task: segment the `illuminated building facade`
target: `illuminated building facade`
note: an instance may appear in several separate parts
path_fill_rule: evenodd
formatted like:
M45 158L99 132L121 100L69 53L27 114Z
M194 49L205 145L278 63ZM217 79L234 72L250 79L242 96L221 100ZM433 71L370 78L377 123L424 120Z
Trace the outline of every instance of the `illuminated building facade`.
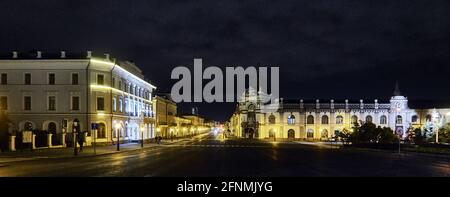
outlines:
M177 107L176 103L172 101L168 95L157 95L153 98L153 102L154 108L156 112L156 124L157 126L156 135L162 137L167 138L174 134L175 131L174 131L177 126L177 118L176 120L177 112Z
M202 133L209 131L209 126L205 125L204 118L195 113L182 115L178 113L176 102L172 101L169 94L159 94L154 97L153 102L154 108L156 112L156 123L157 127L156 131L156 135L165 138L190 136Z
M337 131L341 131L345 129L351 132L353 123L357 121L360 125L366 122L371 122L378 126L385 127L389 127L398 134L406 137L408 128L422 128L426 127L431 131L435 131L439 128L446 126L450 123L450 108L430 109L410 109L408 105L408 99L400 94L397 85L395 93L388 102L379 102L377 99L370 103L365 102L361 100L354 102L347 100L339 101L331 100L324 102L319 100L311 101L297 100L296 101L279 99L279 108L271 112L265 112L262 108L262 104L256 93L251 91L246 91L243 101L238 103L236 110L228 122L228 129L238 137L247 138L272 139L298 139L325 140L334 136Z
M62 145L74 130L86 131L87 135L86 141L89 145L93 138L91 131L91 123L97 123L98 127L95 139L97 143L116 142L119 137L121 141L129 141L153 138L155 125L152 101L152 93L156 87L146 81L140 69L133 63L126 61L116 61L111 59L108 54L101 58L94 57L90 51L85 54L67 54L63 51L57 54L46 54L39 51L32 54L20 54L14 51L12 56L1 58L0 63L1 83L0 87L1 109L6 112L13 125L15 132L38 129L47 131Z

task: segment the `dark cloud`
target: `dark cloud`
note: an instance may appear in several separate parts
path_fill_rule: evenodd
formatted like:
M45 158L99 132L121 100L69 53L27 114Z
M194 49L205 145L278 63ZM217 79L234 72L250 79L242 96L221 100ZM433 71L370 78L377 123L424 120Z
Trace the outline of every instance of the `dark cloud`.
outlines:
M0 33L0 51L20 50L27 51L31 49L79 51L89 50L112 53L120 58L134 60L151 80L163 91L168 91L174 81L169 80L171 68L180 65L191 65L193 57L202 57L206 65L276 65L281 67L281 94L285 97L323 98L340 97L358 98L371 97L388 97L392 91L394 81L398 79L407 96L421 98L450 98L450 93L442 90L447 88L450 47L450 3L444 0L438 1L403 0L397 1L337 1L333 0L297 1L208 1L143 1L134 0L126 1L82 1L44 0L38 1L2 0L0 4L0 22L2 26ZM214 118L224 118L234 109L223 107L223 114L205 107L204 112Z

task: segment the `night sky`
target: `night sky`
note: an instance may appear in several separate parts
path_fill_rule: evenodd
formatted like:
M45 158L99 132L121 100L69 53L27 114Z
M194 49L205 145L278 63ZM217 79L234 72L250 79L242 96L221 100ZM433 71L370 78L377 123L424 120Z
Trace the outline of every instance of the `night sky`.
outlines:
M170 80L170 72L176 65L193 65L193 58L203 58L203 66L280 66L280 96L286 98L321 99L326 102L330 99L366 99L372 103L374 98L388 99L392 94L397 79L403 94L411 99L450 100L450 0L436 1L411 0L343 1L334 0L324 1L233 1L229 0L177 1L144 1L130 0L117 2L109 0L94 1L56 0L23 1L19 0L0 0L0 53L9 53L13 50L24 52L32 50L51 51L81 52L89 50L102 54L109 53L117 58L136 62L149 80L158 87L158 92L169 92L175 80ZM200 113L212 119L226 120L234 110L235 104L198 104ZM186 110L191 104L182 104L182 108Z

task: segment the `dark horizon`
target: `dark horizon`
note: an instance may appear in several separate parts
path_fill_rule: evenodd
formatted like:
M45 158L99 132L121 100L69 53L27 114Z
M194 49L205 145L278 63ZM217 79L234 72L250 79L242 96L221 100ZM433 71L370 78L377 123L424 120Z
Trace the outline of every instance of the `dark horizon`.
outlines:
M449 84L450 42L450 1L378 1L369 3L358 1L297 1L281 2L259 1L230 1L224 2L200 1L196 3L171 3L164 1L137 1L113 2L104 0L96 1L58 1L46 0L37 2L0 1L0 20L5 28L0 33L0 53L9 53L14 50L26 52L30 50L80 52L90 50L96 53L108 53L120 59L134 61L143 71L146 77L158 87L157 92L169 92L175 80L170 80L170 71L176 66L193 64L193 58L203 58L203 66L240 66L271 65L280 67L280 96L286 98L325 99L362 99L372 102L374 98L387 99L393 94L395 81L399 81L401 92L412 100L450 100ZM215 120L226 120L234 110L235 103L188 103L180 105L183 111L188 111L191 105L199 106L200 114Z

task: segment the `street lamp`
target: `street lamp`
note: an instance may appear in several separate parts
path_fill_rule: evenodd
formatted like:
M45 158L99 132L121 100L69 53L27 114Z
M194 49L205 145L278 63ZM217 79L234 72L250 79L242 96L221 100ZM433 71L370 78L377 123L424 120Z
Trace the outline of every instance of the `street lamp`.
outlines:
M77 146L77 138L76 140L77 130L78 123L79 122L75 121L73 123L73 134L74 138L73 136L74 151L74 155L76 156L78 155Z
M121 126L118 122L117 124L116 122L115 127L117 134L117 151L120 151L120 133L119 128L120 130Z

